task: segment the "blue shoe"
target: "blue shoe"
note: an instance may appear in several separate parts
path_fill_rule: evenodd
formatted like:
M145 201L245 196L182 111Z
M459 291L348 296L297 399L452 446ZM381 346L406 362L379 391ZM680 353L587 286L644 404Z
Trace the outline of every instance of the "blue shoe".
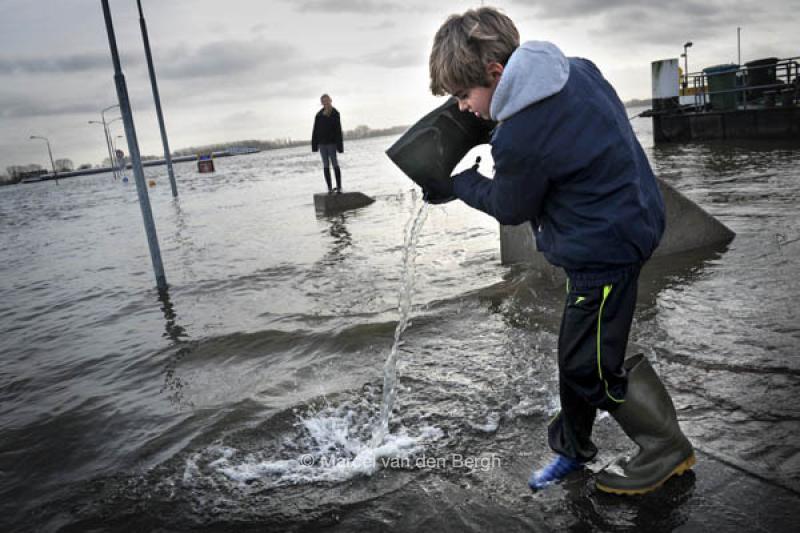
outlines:
M585 465L573 459L557 454L551 462L543 468L532 473L528 481L529 487L535 491L543 489L550 485L559 481L574 471L581 470Z

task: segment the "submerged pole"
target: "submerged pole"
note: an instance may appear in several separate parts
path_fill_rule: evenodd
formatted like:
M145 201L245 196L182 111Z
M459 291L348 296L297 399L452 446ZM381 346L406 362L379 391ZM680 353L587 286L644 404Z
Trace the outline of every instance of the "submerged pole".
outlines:
M165 290L167 286L166 276L164 272L158 240L145 180L134 123L129 101L125 79L122 73L108 0L101 0L109 42L110 50L114 67L114 78L127 140L141 210L158 290Z
M112 170L112 174L115 181L117 179L117 175L115 161L115 157L111 148L111 139L108 128L108 124L105 119L104 114L108 111L116 107L119 107L119 103L105 108L101 111L101 116L102 122L104 129L107 144L109 151L109 164Z
M58 182L57 177L57 173L53 159L51 147L48 138L43 136L31 135L30 138L32 140L36 139L40 140L44 140L46 142L50 161L53 175L57 184Z
M140 24L151 85L159 125L163 148L165 161L167 165L171 188L173 197L178 197L178 192L172 162L164 121L154 67L149 42L148 34L140 0L137 1L140 18Z
M115 181L117 177L116 169L114 163L114 158L113 151L111 145L111 141L107 124L103 118L102 124L106 141L108 151L109 159L109 164L112 170L112 176Z

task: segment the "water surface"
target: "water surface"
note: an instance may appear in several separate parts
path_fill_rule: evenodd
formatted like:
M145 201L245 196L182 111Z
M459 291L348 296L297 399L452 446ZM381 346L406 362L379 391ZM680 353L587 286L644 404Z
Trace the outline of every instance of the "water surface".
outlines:
M332 217L316 217L311 194L325 189L319 161L306 147L217 160L216 174L196 174L193 164L176 165L180 198L173 202L163 168L145 170L159 182L150 192L168 281L168 295L156 292L134 186L103 175L0 188L0 351L5 355L0 374L0 522L5 530L317 530L535 530L736 529L750 523L772 532L796 521L800 486L798 321L800 229L798 218L800 148L749 143L652 146L648 120L633 121L657 173L738 233L730 246L653 263L643 274L630 351L645 351L672 391L683 428L697 446L700 461L695 471L671 482L658 496L622 500L595 492L589 474L533 497L525 486L529 470L548 456L544 427L558 407L555 350L564 289L522 268L500 266L497 223L459 203L430 207L416 243L416 282L408 327L396 347L398 389L384 439L372 441L383 402L384 365L392 350L399 319L398 292L403 286L404 227L418 212L422 198L382 153L394 137L351 142L342 158L344 186L376 197L372 206ZM610 417L596 425L596 439L602 450L595 469L628 447ZM748 510L737 506L736 493L748 493ZM485 156L481 169L490 174L491 162Z

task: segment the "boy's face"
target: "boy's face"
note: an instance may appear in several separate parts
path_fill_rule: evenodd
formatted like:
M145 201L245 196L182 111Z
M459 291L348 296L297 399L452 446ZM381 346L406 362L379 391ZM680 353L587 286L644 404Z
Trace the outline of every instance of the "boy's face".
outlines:
M490 63L487 67L487 74L489 81L489 87L478 86L460 90L453 93L453 95L458 101L460 111L468 111L483 119L490 120L490 108L491 100L503 70L503 66L497 63Z
M460 111L467 111L474 114L480 118L485 119L489 119L489 114L491 99L494 91L494 87L474 87L457 92L454 96L457 98Z

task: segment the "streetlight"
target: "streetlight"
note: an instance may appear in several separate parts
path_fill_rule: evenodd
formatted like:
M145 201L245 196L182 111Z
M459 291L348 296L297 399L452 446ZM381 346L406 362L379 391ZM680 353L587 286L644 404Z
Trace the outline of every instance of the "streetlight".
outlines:
M109 121L105 121L104 115L101 111L101 115L103 119L102 121L89 120L88 123L102 125L104 129L104 133L109 157L109 163L112 169L112 172L116 180L116 170L114 162L114 153L112 149L111 137L109 131L109 125L117 120L121 120L121 117L117 117ZM110 108L108 108L102 111L106 111ZM119 106L111 106L112 108Z
M685 62L684 71L684 93L688 86L688 73L689 75L688 66L688 56L687 49L693 45L691 41L684 43L683 47L684 51L681 57L683 57Z
M57 183L57 172L54 163L51 147L49 141L46 137L41 136L31 135L30 138L31 140L35 139L44 140L47 144L48 152L53 172L53 175Z
M140 25L151 84L155 107L161 135L164 154L164 159L167 166L173 197L177 199L178 193L168 141L164 121L154 67L150 47L148 34L145 20L142 9L141 0L137 0L137 4L140 18Z
M116 145L111 129L111 124L117 121L122 120L122 116L118 116L110 120L106 123L108 134L111 144L112 152L112 158L110 162L111 165L114 170L115 176L117 175L117 170L119 170L119 165L117 156Z
M122 71L109 4L109 0L101 0L111 56L114 70L114 80L121 113L124 118L124 123L129 153L132 163L132 169L134 177L154 272L158 289L163 292L167 290L167 281L165 276L157 234L147 189L131 107L124 75Z
M104 114L108 111L115 108L120 108L119 104L115 104L105 108L101 110L101 118L104 125L105 133L106 131L107 144L109 148L109 162L112 168L112 174L115 180L117 179L117 175L114 163L114 155L111 151L111 139L108 130L108 124L105 119Z
M102 125L104 130L104 136L107 148L109 159L110 165L112 162L112 155L108 132L107 127L105 123L101 121L89 120L88 123L91 124L95 124Z

